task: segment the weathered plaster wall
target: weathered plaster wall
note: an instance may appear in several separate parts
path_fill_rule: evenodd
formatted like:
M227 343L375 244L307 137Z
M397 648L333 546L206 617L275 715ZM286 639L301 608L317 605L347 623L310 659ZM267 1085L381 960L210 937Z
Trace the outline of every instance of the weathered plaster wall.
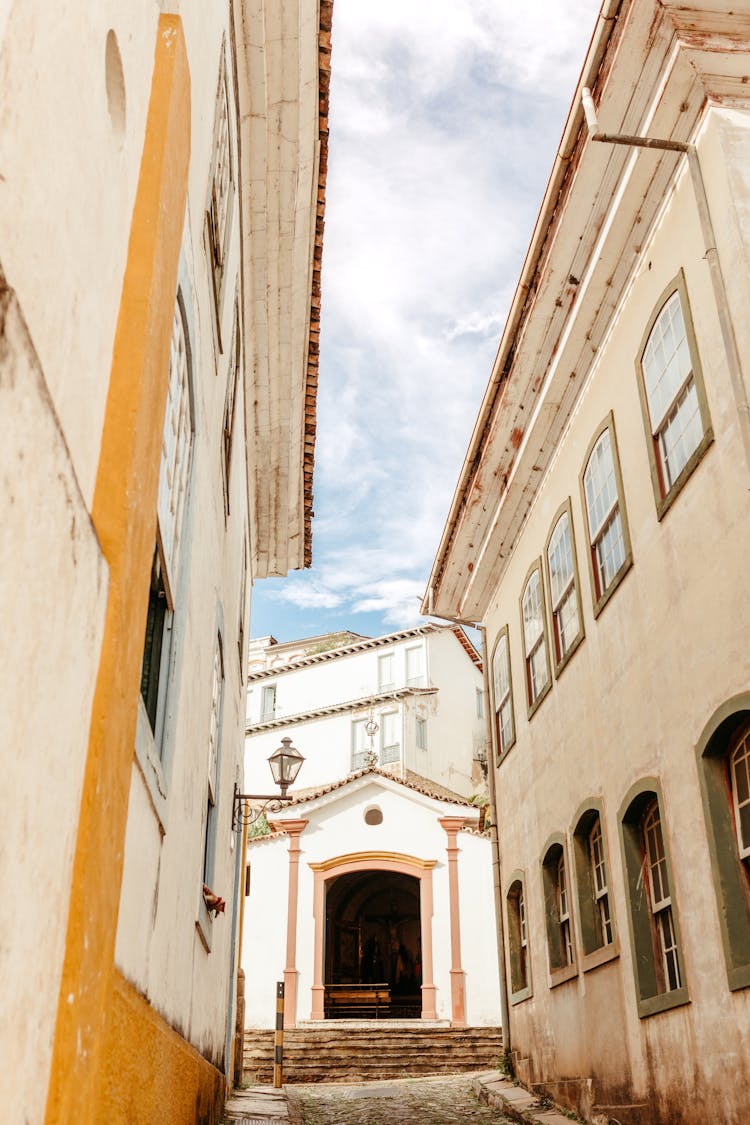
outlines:
M0 744L4 748L0 811L3 827L0 895L3 939L0 943L0 972L5 986L0 1022L3 1064L0 1070L0 1098L8 1121L40 1121L43 1117L68 913L68 900L93 692L98 663L109 577L53 403L16 298L0 281L0 507L3 529L0 539L0 609L6 665L0 684ZM30 628L31 621L43 623L43 632Z
M728 992L693 748L707 720L723 700L746 688L750 667L747 651L746 574L749 479L690 180L683 171L642 254L605 346L593 360L590 377L525 524L487 617L489 646L509 624L518 741L497 772L498 810L504 878L517 868L525 872L533 996L511 1010L514 1047L530 1059L529 1072L537 1081L565 1076L593 1077L599 1102L651 1103L644 1121L744 1120L735 1092L746 1088L744 1041L748 1030L748 995ZM684 269L716 441L660 523L657 519L634 366L638 345L658 298L680 269ZM649 774L661 778L663 827L672 854L673 894L682 934L683 967L691 1004L644 1020L638 1018L617 814L629 786ZM602 799L619 959L549 988L540 866L542 847L552 832L569 832L576 809L588 796ZM567 497L571 497L586 638L531 720L527 720L519 602L528 568L543 551L554 513ZM611 409L614 413L634 565L598 618L594 619L579 475L590 439ZM747 220L733 202L743 193L749 118L742 114L710 113L699 145L746 378L750 369L746 284ZM728 1067L735 1076L731 1088L722 1081Z

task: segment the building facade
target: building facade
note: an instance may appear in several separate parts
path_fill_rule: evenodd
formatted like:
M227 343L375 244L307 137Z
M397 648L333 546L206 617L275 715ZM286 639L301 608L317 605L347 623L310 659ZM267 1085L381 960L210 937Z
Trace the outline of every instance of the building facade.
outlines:
M573 1107L589 1121L683 1125L712 1120L738 1124L747 1118L750 957L750 838L747 825L750 662L743 641L748 617L744 560L748 551L750 299L750 102L747 93L750 10L744 5L613 0L602 7L430 580L424 609L485 623L491 661L494 759L512 1055L520 1078Z
M428 624L373 639L351 634L333 634L279 645L270 637L251 642L247 704L246 779L250 790L263 793L269 784L267 760L285 734L291 735L306 760L292 793L337 781L371 763L403 778L415 774L444 786L453 793L467 798L485 789L484 779L486 738L481 658L461 627Z
M3 680L0 737L4 750L2 897L5 905L0 967L6 990L0 1033L4 1063L0 1094L8 1121L59 1122L218 1122L231 1063L241 848L232 828L233 790L242 777L246 644L251 581L309 563L331 4L317 3L152 4L4 4L0 10L0 229L0 508L3 518L0 582L8 671Z
M284 1023L287 1028L339 1018L449 1022L452 1027L499 1025L499 979L496 934L491 924L493 887L489 836L478 830L478 810L467 801L423 780L404 780L370 766L342 780L308 792L271 817L273 834L248 840L247 912L259 922L244 931L243 958L246 975L246 1027L267 1028L274 1026L276 982L285 982Z

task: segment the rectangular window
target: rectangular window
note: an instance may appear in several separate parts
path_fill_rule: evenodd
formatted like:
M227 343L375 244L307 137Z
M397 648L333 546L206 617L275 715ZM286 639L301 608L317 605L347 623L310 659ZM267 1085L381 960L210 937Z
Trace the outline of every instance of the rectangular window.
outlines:
M217 634L214 656L210 708L207 765L207 783L206 816L204 846L203 883L210 886L213 878L214 869L216 833L216 806L218 794L218 781L224 682L223 652L220 638Z
M417 749L423 750L427 750L427 722L425 718L416 717L416 743Z
M664 847L658 804L654 802L644 817L642 825L648 880L649 897L661 952L662 974L657 973L662 986L659 991L672 991L681 988L681 978L677 945L672 914L672 906L666 858Z
M221 350L221 312L234 186L234 175L230 127L229 94L224 44L222 44L218 87L215 114L213 151L206 219L206 225L216 317L215 321Z
M581 621L579 607L572 524L569 509L562 512L555 524L549 539L546 554L553 628L553 644L556 671L560 669L582 635Z
M521 610L526 665L527 695L530 713L532 713L551 685L547 644L544 599L540 565L535 564L527 580L522 597Z
M509 889L506 900L508 923L508 937L510 957L511 997L512 1002L516 1003L530 996L530 984L527 925L523 883L517 878Z
M600 820L598 816L589 837L589 844L593 891L599 923L603 945L610 945L613 940L612 922L610 912L605 854Z
M393 652L383 654L378 657L378 687L381 692L395 688L395 656Z
M640 352L639 383L645 423L650 439L649 453L658 514L660 518L697 464L700 456L712 439L710 420L698 352L692 325L684 277L681 272L660 299L658 309L649 323Z
M423 686L424 682L424 662L423 647L421 646L406 648L406 673L408 686Z
M261 696L261 722L269 721L275 718L276 712L276 684L263 686Z
M370 739L366 729L367 719L352 720L351 729L351 770L356 771L365 768L368 762L370 747Z
M194 431L190 387L189 347L182 296L178 291L173 316L166 407L162 435L157 503L157 538L152 566L141 676L141 693L158 754L163 754L163 734L172 647L172 639L184 521L189 486Z
M400 716L398 711L382 713L380 720L381 734L381 742L380 761L382 765L392 764L400 761Z
M557 894L558 914L560 930L560 947L563 965L571 965L574 959L571 932L571 924L569 908L567 881L564 855L560 855L557 867Z
M501 756L509 750L515 740L514 718L511 685L507 626L501 633L497 642L493 658L493 681L498 749Z
M475 692L475 706L476 716L479 720L484 718L484 693L482 689L476 687Z
M222 457L225 501L225 512L229 516L230 506L230 473L237 387L240 369L241 345L239 326L239 301L235 300L232 343L230 352L225 403L222 428Z
M622 490L615 442L612 415L596 437L587 460L582 478L584 504L587 516L590 547L590 561L594 595L594 614L598 613L629 568L631 561L630 546L624 508L621 498Z

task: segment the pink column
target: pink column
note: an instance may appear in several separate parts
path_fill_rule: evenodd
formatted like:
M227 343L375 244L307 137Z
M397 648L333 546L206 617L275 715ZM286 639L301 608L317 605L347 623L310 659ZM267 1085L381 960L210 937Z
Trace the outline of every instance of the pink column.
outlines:
M315 869L314 874L314 893L313 902L314 924L314 961L311 1014L311 1020L321 1020L325 1019L324 1008L325 987L323 979L324 967L325 909L325 880L323 870Z
M437 1018L436 1009L436 990L433 979L432 923L433 907L432 868L421 871L420 878L420 904L421 926L422 968L422 1007L421 1018L427 1020L433 1020Z
M309 821L305 819L283 821L283 829L289 836L289 867L286 953L286 962L283 974L285 987L284 1010L284 1028L294 1028L296 1024L297 971L296 966L296 950L298 903L300 840L300 836Z
M458 869L457 863L458 857L457 833L464 825L465 817L446 817L439 820L447 835L447 847L449 886L451 951L451 1026L465 1026L464 975L461 963Z

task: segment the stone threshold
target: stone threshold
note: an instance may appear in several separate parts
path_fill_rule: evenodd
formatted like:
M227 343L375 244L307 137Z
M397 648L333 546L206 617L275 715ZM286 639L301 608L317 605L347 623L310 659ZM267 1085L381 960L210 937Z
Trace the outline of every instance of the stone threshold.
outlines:
M570 1125L571 1120L578 1121L577 1117L562 1112L558 1107L544 1108L538 1097L519 1085L515 1085L513 1081L502 1076L496 1071L487 1071L476 1076L473 1080L474 1091L478 1098L512 1119L525 1125Z

